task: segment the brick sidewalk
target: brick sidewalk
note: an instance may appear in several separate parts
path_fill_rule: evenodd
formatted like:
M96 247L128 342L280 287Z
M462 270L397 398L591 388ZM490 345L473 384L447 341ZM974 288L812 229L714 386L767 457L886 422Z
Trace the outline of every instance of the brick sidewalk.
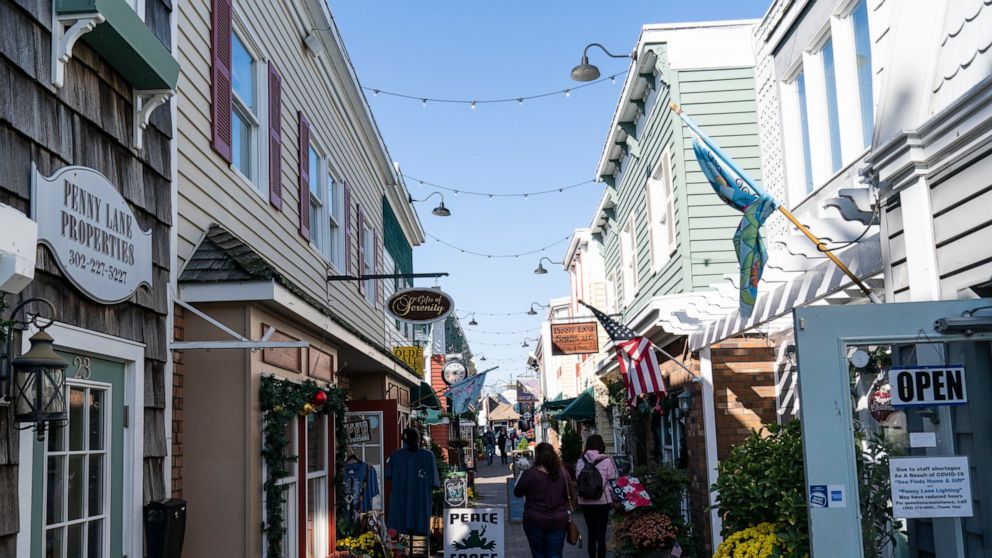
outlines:
M497 462L490 467L483 462L479 466L475 482L475 487L477 494L475 507L498 507L502 508L507 519L506 529L505 556L515 558L526 558L530 556L530 549L521 524L508 522L509 514L506 491L506 480L511 478L508 465L501 465ZM565 544L563 558L588 558L587 549ZM575 518L585 539L585 523L580 512ZM613 557L613 551L607 550L607 557Z

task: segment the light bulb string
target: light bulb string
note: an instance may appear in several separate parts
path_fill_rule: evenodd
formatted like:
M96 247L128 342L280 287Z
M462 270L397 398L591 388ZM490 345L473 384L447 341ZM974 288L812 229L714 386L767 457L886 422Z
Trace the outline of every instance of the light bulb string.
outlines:
M474 191L437 184L408 174L403 174L404 178L412 181L416 181L420 186L426 186L452 192L457 195L462 194L493 198L525 197L559 193L563 193L567 190L573 189L590 184L598 183L592 179L560 187L526 192L507 193L487 192Z
M535 329L530 329L521 330L513 331L491 331L471 329L466 330L467 335L468 334L501 335L510 335L531 334L535 334L539 333L539 329Z
M429 233L426 233L427 236L439 243L448 247L459 251L462 253L489 258L500 258L507 259L536 254L549 249L570 239L572 235L566 236L548 245L532 250L520 253L502 254L492 254L475 251L463 248L447 242Z
M571 87L535 94L502 98L480 99L467 99L439 98L401 93L372 87L362 86L364 90L372 93L376 96L383 95L395 97L419 102L423 104L430 103L465 104L472 106L486 104L511 103L515 102L519 104L524 101L550 97L563 94L568 96L571 92L607 81L615 81L619 76L623 76L628 72L624 71L592 81Z

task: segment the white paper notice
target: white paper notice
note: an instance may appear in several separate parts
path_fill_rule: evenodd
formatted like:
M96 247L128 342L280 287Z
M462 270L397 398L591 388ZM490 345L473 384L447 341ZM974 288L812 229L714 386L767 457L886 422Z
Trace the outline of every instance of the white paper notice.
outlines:
M915 448L933 448L937 446L936 432L912 432L910 435L910 447Z
M890 458L890 473L893 509L893 515L898 518L971 517L973 512L968 458L963 456L953 457L916 457Z

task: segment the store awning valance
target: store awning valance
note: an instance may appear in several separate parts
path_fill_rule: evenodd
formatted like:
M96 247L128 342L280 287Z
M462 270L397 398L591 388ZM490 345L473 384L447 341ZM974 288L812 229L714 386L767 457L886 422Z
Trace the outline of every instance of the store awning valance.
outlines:
M573 400L555 417L558 420L590 420L595 418L595 399L591 388L589 388Z
M411 390L411 407L416 408L425 407L431 409L441 409L441 403L436 393L432 387L425 382L421 382L419 386L415 387Z
M569 398L567 399L561 399L551 400L543 402L541 409L544 411L555 411L562 410L569 406L573 402L578 398Z

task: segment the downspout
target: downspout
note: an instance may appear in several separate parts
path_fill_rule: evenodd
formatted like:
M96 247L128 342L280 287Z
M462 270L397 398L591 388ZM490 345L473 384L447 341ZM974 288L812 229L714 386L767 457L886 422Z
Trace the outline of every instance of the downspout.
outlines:
M706 466L707 474L707 486L711 486L717 482L718 476L718 466L713 377L712 359L710 347L705 347L699 351L700 372L702 377L701 388ZM711 507L710 512L710 533L713 551L715 551L723 540L720 534L722 527L722 521L716 509ZM709 505L714 507L719 494L714 491L709 491Z

